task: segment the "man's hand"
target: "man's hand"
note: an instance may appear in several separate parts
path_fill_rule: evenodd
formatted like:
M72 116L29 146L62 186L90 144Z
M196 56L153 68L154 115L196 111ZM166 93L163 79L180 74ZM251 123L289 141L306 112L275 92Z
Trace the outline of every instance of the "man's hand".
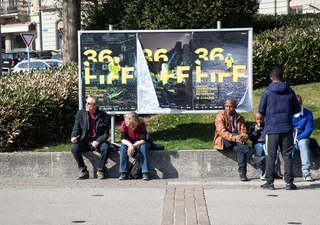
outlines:
M243 144L246 143L247 139L246 141L246 138L240 135L237 135L236 138L236 142Z
M81 136L79 134L77 137L73 137L71 138L71 142L74 144L78 142L78 138Z
M98 141L94 141L90 144L92 144L93 148L97 148L99 146L99 142Z

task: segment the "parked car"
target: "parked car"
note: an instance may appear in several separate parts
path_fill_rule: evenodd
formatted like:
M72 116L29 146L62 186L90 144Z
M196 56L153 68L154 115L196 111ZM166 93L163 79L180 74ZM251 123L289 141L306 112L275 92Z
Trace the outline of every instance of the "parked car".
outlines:
M51 67L48 63L43 60L39 60L35 59L36 60L30 60L30 70L47 69L51 68ZM11 72L14 73L16 73L22 71L28 71L28 60L24 60L20 62L15 66L13 67Z
M2 70L5 72L10 72L11 69L19 62L19 58L22 53L16 52L13 52L9 53L2 53Z
M44 61L50 65L52 67L62 66L63 64L64 63L60 60L54 59L45 59L42 61Z
M63 58L62 54L55 54L53 55L52 55L51 59L54 59L61 60L62 62Z
M38 59L39 57L39 55L37 53L31 52L29 54L30 61L32 59ZM19 57L19 61L28 60L28 53L24 53Z

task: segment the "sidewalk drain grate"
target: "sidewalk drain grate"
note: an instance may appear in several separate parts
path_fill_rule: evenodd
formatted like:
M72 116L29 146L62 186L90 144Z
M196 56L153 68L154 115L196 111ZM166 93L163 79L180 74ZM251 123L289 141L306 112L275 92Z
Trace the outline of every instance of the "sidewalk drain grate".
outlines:
M303 223L297 222L288 222L288 224L301 224Z
M73 221L70 223L85 223L87 221L82 221L78 220L80 221Z
M94 195L91 195L95 197L100 197L104 195L98 194Z

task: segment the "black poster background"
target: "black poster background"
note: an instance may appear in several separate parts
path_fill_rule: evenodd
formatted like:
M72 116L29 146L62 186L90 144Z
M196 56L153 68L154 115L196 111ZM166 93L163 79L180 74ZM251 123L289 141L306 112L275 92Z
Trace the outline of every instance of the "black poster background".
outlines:
M93 94L98 96L101 102L101 109L121 114L127 111L136 111L143 114L180 113L201 113L216 112L223 109L225 101L229 98L236 99L240 111L252 112L252 75L250 70L252 62L250 58L252 53L250 30L237 29L226 31L222 30L150 31L119 31L115 32L101 31L80 32L79 37L81 61L78 68L81 72L80 90L82 102L88 94ZM114 61L119 61L119 65L113 66Z

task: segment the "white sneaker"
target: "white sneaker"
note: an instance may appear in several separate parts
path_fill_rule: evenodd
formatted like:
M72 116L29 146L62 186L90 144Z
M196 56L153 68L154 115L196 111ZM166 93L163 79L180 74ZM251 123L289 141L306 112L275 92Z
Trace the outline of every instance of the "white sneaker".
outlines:
M307 181L313 181L313 179L309 173L308 175L304 175L304 180Z
M259 178L264 181L265 179L265 174L264 174Z
M256 172L256 176L257 178L261 178L262 174L262 170L261 169L257 169Z

